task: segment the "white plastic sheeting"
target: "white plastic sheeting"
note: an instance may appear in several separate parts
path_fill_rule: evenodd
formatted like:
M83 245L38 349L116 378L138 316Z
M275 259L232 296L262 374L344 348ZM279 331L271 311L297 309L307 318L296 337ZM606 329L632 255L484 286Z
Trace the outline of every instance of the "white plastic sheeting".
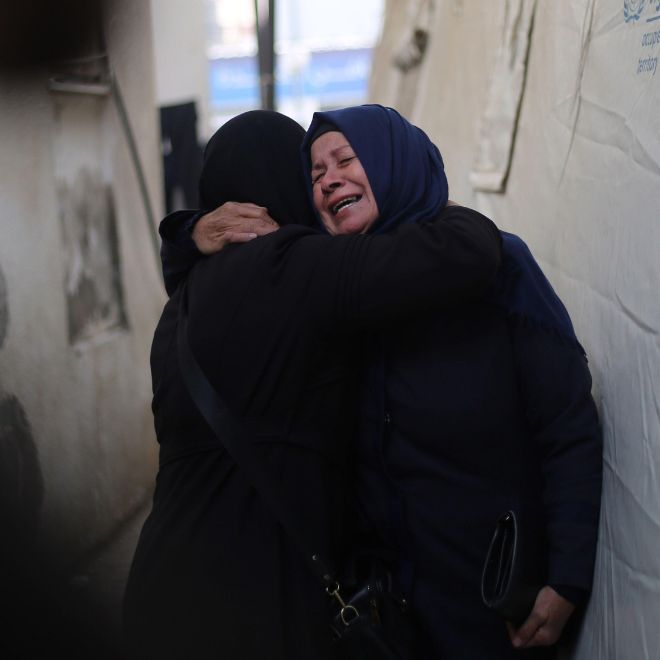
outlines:
M503 192L511 161L518 116L525 83L531 31L536 3L536 0L507 0L505 4L503 29L491 75L491 80L487 103L481 122L480 136L474 165L470 175L470 182L476 190L495 192Z
M445 159L451 198L485 212L502 227L524 236L568 308L589 356L605 439L603 505L594 590L572 658L583 660L658 660L660 656L660 292L660 73L660 0L536 0L527 56L516 61L527 71L524 86L502 84L502 58L517 32L506 20L522 0L435 0L428 48L417 70L404 73L391 67L391 57L411 25L389 17L403 14L402 0L390 0L372 79L371 99L399 108L435 140ZM520 105L512 126L506 186L501 194L475 191L470 178L489 132L484 130L487 108L514 107L518 92ZM414 98L400 94L411 90L404 77L415 75Z

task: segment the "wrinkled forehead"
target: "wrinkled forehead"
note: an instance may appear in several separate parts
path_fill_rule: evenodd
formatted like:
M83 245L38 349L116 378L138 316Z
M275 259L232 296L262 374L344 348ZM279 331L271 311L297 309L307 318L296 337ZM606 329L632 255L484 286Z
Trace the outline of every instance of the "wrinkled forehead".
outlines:
M351 148L351 144L345 135L335 128L324 132L320 135L311 143L310 151L312 170L316 167L320 167L327 158L332 157L337 157L343 150Z

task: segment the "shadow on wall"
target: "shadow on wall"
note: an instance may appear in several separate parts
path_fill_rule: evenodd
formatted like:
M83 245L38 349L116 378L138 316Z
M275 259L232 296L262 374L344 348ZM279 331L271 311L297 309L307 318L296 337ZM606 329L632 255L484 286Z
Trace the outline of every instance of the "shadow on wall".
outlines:
M117 660L121 657L119 640L114 636L107 615L77 594L65 588L68 575L64 575L50 553L49 542L39 534L45 491L36 442L25 410L16 395L0 392L0 534L0 592L4 608L0 628L0 657L4 660L37 660L41 658L66 657L70 660ZM0 350L5 343L9 322L8 296L4 277L0 269Z
M0 548L0 579L3 601L10 606L2 627L3 632L0 647L3 657L7 657L7 653L27 643L28 635L25 629L28 619L26 613L32 610L30 603L42 598L43 577L40 570L41 562L37 561L37 535L44 494L43 477L40 469L36 447L25 411L16 397L11 395L3 395L0 399L0 528L3 538Z
M11 539L10 543L0 543L0 553L6 554L11 551L12 557L3 557L0 564L11 573L12 565L17 566L35 545L40 512L44 494L43 481L37 454L37 450L24 409L16 397L9 395L0 399L0 528L5 539Z
M62 0L55 2L48 0L32 0L28 2L3 2L0 6L0 69L20 69L49 63L78 56L82 47L88 42L96 39L101 21L105 2L101 0Z
M2 592L8 590L12 582L23 579L29 558L36 546L40 514L44 496L44 485L36 447L26 413L18 399L14 395L0 393L0 528L3 538L0 548L0 574L2 578ZM9 316L7 289L4 275L0 269L0 349L4 346L8 328Z

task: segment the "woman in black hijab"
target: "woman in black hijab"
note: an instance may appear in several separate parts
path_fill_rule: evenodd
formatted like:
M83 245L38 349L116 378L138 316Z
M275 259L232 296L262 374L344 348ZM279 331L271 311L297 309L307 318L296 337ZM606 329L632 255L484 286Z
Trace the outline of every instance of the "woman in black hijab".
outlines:
M295 122L277 113L258 111L236 117L217 132L207 147L200 187L203 204L211 209L228 200L264 205L283 228L243 245L234 245L198 263L165 306L152 345L153 408L161 462L151 511L140 536L125 597L125 628L129 654L133 658L225 658L229 660L322 660L336 657L330 639L327 595L260 496L201 417L183 383L177 357L176 342L180 296L187 295L189 344L206 377L246 430L250 452L290 513L290 522L335 571L342 565L347 546L345 513L351 496L348 468L355 408L354 375L362 331L417 312L481 294L491 281L499 262L499 235L493 224L478 214L445 217L444 221L406 228L394 236L329 237L311 228L315 220L307 202L299 151L304 132Z

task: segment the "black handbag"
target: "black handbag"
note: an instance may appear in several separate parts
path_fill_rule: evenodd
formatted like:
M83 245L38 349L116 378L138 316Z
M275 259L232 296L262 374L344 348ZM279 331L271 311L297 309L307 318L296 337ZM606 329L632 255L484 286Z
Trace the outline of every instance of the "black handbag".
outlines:
M505 619L517 626L524 622L533 608L538 593L546 582L546 554L544 541L532 526L523 524L522 517L510 509L498 519L484 564L481 585L482 600L486 606L502 615Z
M181 291L178 325L178 350L179 364L186 388L201 414L237 464L245 472L299 552L305 562L336 606L330 625L335 642L348 660L412 660L415 640L415 628L407 601L396 589L390 571L379 561L371 562L366 576L356 576L353 585L341 585L318 553L309 549L303 534L289 522L287 512L273 489L253 463L242 436L243 432L241 423L224 404L200 368L190 348L187 335L186 284Z

